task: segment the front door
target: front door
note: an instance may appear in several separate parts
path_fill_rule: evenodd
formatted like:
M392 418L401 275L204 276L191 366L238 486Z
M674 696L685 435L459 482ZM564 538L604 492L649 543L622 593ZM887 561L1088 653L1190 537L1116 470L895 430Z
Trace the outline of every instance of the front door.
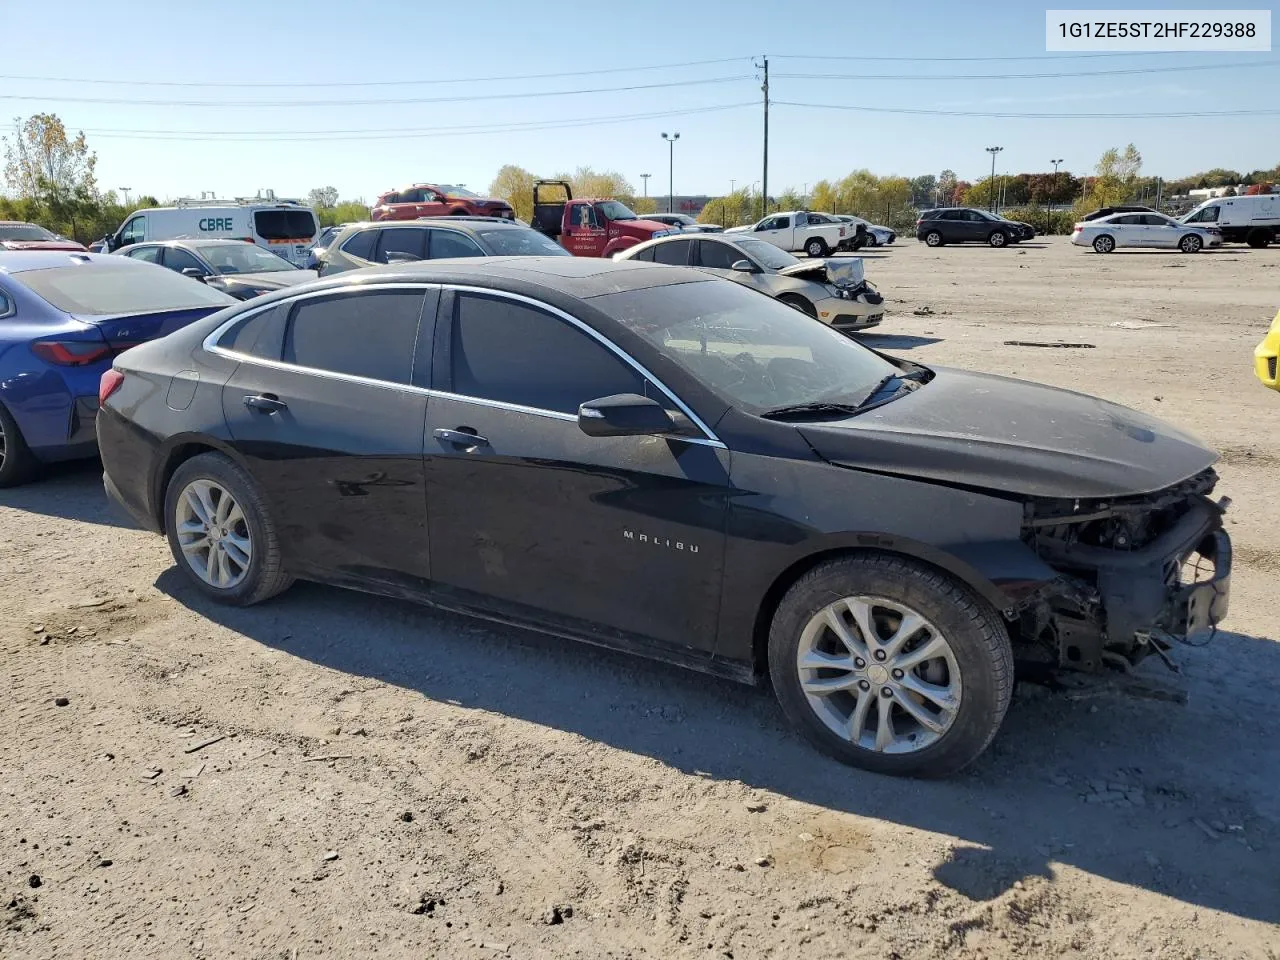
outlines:
M661 389L584 328L548 308L505 296L459 292L441 303L434 382L446 392L433 392L425 437L432 580L467 602L615 639L675 647L687 653L709 655L713 647L722 573L729 462L727 450L701 440L659 436L592 438L580 431L575 413L582 402L619 393L647 394L677 409Z
M785 215L778 215L770 218L760 224L754 234L757 238L765 240L785 250L789 250L792 244L793 234L790 217Z
M757 266L746 254L730 243L718 240L704 239L697 241L698 250L694 264L705 270L772 296L772 292L764 279L768 275L761 269L754 272L737 271L732 269L734 263L744 260Z
M1163 248L1172 248L1176 246L1183 233L1182 226L1166 217L1156 214L1145 214L1141 216L1144 223L1147 237L1148 245Z
M421 288L385 287L289 299L257 315L232 348L245 357L223 389L223 409L235 446L265 490L288 563L299 574L311 571L357 579L422 586L430 570L425 510L422 441L428 400L425 385L437 291Z
M435 191L428 188L421 188L418 192L418 200L416 210L418 216L443 216L449 214L448 205L444 196Z
M572 201L566 205L566 220L562 240L563 245L576 256L595 257L602 255L607 241L607 228L598 216L593 204L585 201Z

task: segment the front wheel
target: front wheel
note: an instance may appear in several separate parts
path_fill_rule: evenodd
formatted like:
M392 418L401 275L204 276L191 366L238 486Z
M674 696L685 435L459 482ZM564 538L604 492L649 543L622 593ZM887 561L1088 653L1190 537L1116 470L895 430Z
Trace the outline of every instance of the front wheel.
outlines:
M220 453L204 453L181 464L170 479L165 498L166 534L176 563L204 594L226 604L248 607L286 590L293 580L285 569L275 527L264 498L252 477L231 459Z
M769 635L769 666L773 689L786 716L816 747L844 762L881 773L929 777L952 775L978 757L994 738L1010 702L1014 673L1009 635L995 611L983 600L944 573L910 559L867 552L823 563L797 581L784 597L775 614Z
M867 247L875 247L879 245L878 241L874 234L869 234L866 243Z
M823 238L815 237L806 242L805 249L807 255L812 258L818 258L827 256L829 252L829 248Z
M812 302L798 295L785 295L779 299L784 303L800 311L813 319L818 319L817 309Z
M938 231L934 230L926 234L925 241L926 245L930 247L940 247L944 241L942 234Z
M1008 235L1001 231L994 231L989 237L988 241L990 246L994 248L998 248L1005 247L1009 241Z
M1107 254L1113 252L1115 248L1115 241L1111 236L1103 234L1095 238L1092 245L1096 252L1100 254Z
M1180 239L1179 245L1179 249L1184 253L1192 254L1197 253L1203 248L1203 240L1199 235L1193 234L1189 234Z

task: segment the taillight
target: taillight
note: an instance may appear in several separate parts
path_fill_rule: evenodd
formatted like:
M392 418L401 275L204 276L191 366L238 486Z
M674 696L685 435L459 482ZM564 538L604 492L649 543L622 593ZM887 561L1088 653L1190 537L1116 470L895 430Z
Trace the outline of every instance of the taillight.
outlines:
M1077 224L1073 229L1073 233L1078 233L1082 232L1082 226Z
M101 375L98 394L99 406L104 405L106 401L122 384L125 378L123 373L113 368L106 371Z
M47 362L63 366L82 366L92 364L108 357L112 354L112 348L104 342L68 341L43 340L32 342L31 349L34 354Z

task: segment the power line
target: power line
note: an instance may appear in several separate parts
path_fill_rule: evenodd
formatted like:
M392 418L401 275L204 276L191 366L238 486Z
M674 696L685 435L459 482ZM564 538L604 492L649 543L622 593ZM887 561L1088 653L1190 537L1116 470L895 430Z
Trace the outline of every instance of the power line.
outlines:
M1077 78L1142 74L1186 72L1263 67L1274 67L1280 65L1280 59L1239 63L1210 64L1144 68L1131 68L1093 71L987 74L903 74L895 75L879 73L865 74L797 73L778 73L776 77L792 79L859 80L994 80L1060 78Z
M796 55L774 55L776 60L811 60L877 62L1006 62L1036 60L1081 60L1103 58L1151 56L1167 56L1178 51L1161 51L1106 52L1050 54L1046 53L1012 56L899 56L823 55L812 54Z
M1280 109L1259 109L1159 112L1117 113L1027 113L947 110L879 107L805 103L774 100L774 105L816 109L853 111L886 114L971 117L1014 119L1173 119L1207 117L1258 116L1280 115Z
M375 128L340 130L290 131L189 131L85 129L85 133L106 139L228 143L233 142L318 142L351 140L410 139L445 135L459 136L583 127L726 111L756 105L754 101L638 114L486 124L414 129Z
M668 64L604 68L587 70L517 75L396 80L256 82L248 81L176 81L57 77L22 75L0 75L0 80L159 87L196 88L313 88L318 87L357 88L437 85L441 84L543 79L674 69L750 60L744 57L710 59Z
M137 106L230 107L314 107L396 105L469 102L515 99L520 99L661 89L734 82L751 79L750 74L724 77L708 78L603 88L531 92L481 94L462 96L419 98L324 100L241 100L223 101L201 100L143 100L128 98L105 98L0 94L0 100L43 101L95 104L119 104Z

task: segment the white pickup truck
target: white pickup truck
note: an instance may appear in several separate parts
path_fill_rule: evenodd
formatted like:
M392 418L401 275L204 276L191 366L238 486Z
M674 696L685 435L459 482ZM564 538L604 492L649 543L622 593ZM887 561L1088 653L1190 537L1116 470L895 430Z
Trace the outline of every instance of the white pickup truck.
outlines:
M804 251L809 257L825 257L838 248L854 233L852 225L832 222L824 217L803 210L769 215L752 226L735 227L725 230L725 234L747 234L770 243L786 251L793 252Z

